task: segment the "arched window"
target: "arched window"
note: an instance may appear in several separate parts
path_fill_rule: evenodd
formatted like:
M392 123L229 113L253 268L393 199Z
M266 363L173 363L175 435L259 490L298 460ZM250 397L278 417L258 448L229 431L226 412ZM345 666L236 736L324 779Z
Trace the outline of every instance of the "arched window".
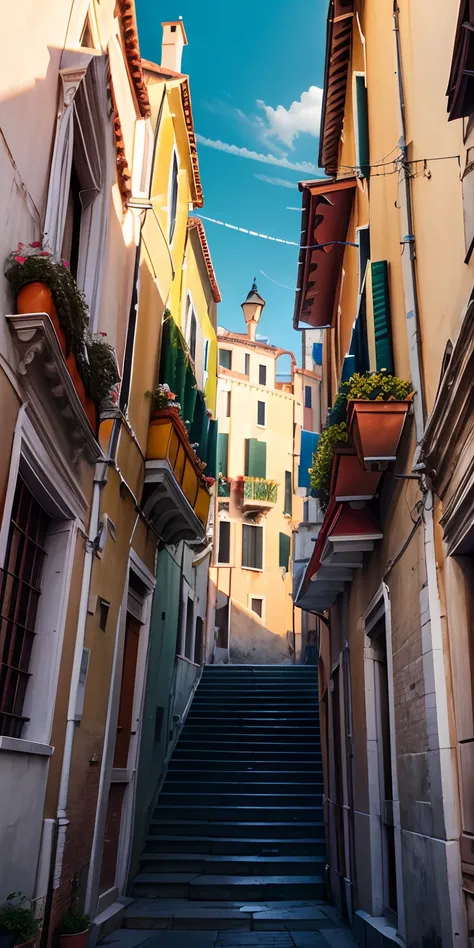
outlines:
M174 151L170 175L168 209L169 233L169 242L171 245L174 236L176 220L178 193L178 163L176 151Z

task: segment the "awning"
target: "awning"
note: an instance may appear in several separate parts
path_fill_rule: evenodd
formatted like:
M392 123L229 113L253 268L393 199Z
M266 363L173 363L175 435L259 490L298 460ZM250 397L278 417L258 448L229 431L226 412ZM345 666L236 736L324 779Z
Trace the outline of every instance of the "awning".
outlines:
M355 177L336 181L316 181L299 183L299 188L303 194L301 245L299 258L297 286L293 322L295 330L299 328L300 322L314 328L328 328L332 326L337 306L337 293L344 254L356 185Z
M328 175L337 174L339 145L343 126L348 72L350 63L354 10L354 0L331 0L328 10L324 87L321 122L319 157L319 165L324 168Z

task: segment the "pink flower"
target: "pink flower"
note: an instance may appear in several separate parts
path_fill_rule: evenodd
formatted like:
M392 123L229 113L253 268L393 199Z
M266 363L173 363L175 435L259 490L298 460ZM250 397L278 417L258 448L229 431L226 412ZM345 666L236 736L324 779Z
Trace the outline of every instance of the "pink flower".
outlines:
M17 255L17 256L14 258L17 263L22 264L26 261L26 257Z
M45 257L49 257L50 256L49 252L45 251L41 251L43 252L40 252L39 256Z
M99 334L101 337L106 337L107 335L107 333L103 331L100 331Z
M38 248L41 246L41 242L39 241L35 241L30 244L30 246L33 248Z
M64 267L68 269L69 269L69 263L65 260L62 261Z
M21 250L24 248L24 243L19 242L18 244L18 248L16 249Z

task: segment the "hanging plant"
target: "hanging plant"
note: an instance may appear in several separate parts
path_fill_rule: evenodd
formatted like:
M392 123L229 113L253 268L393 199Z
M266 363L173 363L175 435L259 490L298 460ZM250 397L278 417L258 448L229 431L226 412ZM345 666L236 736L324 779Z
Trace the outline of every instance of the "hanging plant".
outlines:
M19 243L17 250L12 252L7 259L5 275L16 298L21 289L28 284L38 282L46 284L51 292L67 342L68 348L79 361L83 352L85 335L89 321L88 307L84 296L80 291L66 261L57 262L51 252L42 249L39 240L27 245Z
M179 402L176 399L176 395L170 390L170 386L166 383L161 383L153 390L149 390L145 393L145 397L153 399L154 408L158 409L167 408L172 408L179 411L181 407Z
M106 342L102 333L94 335L87 333L85 345L86 359L83 348L82 360L77 358L79 369L81 373L87 393L98 404L110 394L115 385L120 381L115 351L111 345Z
M310 477L310 485L312 489L318 490L322 509L326 510L329 500L329 494L332 464L336 445L348 442L348 431L346 422L333 425L324 430L319 439L316 453L313 457L313 466L309 469Z

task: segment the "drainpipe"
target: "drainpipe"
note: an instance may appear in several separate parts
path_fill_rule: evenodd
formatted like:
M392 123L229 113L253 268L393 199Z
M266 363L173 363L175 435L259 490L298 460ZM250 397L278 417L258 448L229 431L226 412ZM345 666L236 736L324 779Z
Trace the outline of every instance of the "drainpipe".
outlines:
M88 537L85 544L84 564L78 616L76 638L70 688L64 749L57 808L57 834L53 886L55 890L60 884L67 824L67 805L76 719L76 708L80 671L85 637L87 613L91 578L94 556L94 541L98 533L100 509L100 492L106 481L106 462L99 462L96 466Z
M420 610L422 618L423 658L423 671L427 692L425 696L426 717L429 723L429 766L431 787L438 788L431 800L435 838L451 844L446 850L444 864L439 866L437 882L441 892L447 889L447 912L441 912L441 941L444 946L466 946L467 930L466 910L462 895L462 880L459 844L460 826L458 782L450 733L451 706L448 698L435 547L434 513L434 492L425 487L423 517L424 536L425 582L420 594ZM409 170L406 141L406 109L404 93L398 3L394 0L393 13L396 47L399 106L401 161L399 184L399 195L402 253L402 266L411 376L415 391L414 414L416 437L416 449L413 470L423 473L423 466L418 464L419 446L423 436L426 413L426 402L423 376L419 308L416 280L416 254ZM406 937L402 901L399 917L400 933Z

